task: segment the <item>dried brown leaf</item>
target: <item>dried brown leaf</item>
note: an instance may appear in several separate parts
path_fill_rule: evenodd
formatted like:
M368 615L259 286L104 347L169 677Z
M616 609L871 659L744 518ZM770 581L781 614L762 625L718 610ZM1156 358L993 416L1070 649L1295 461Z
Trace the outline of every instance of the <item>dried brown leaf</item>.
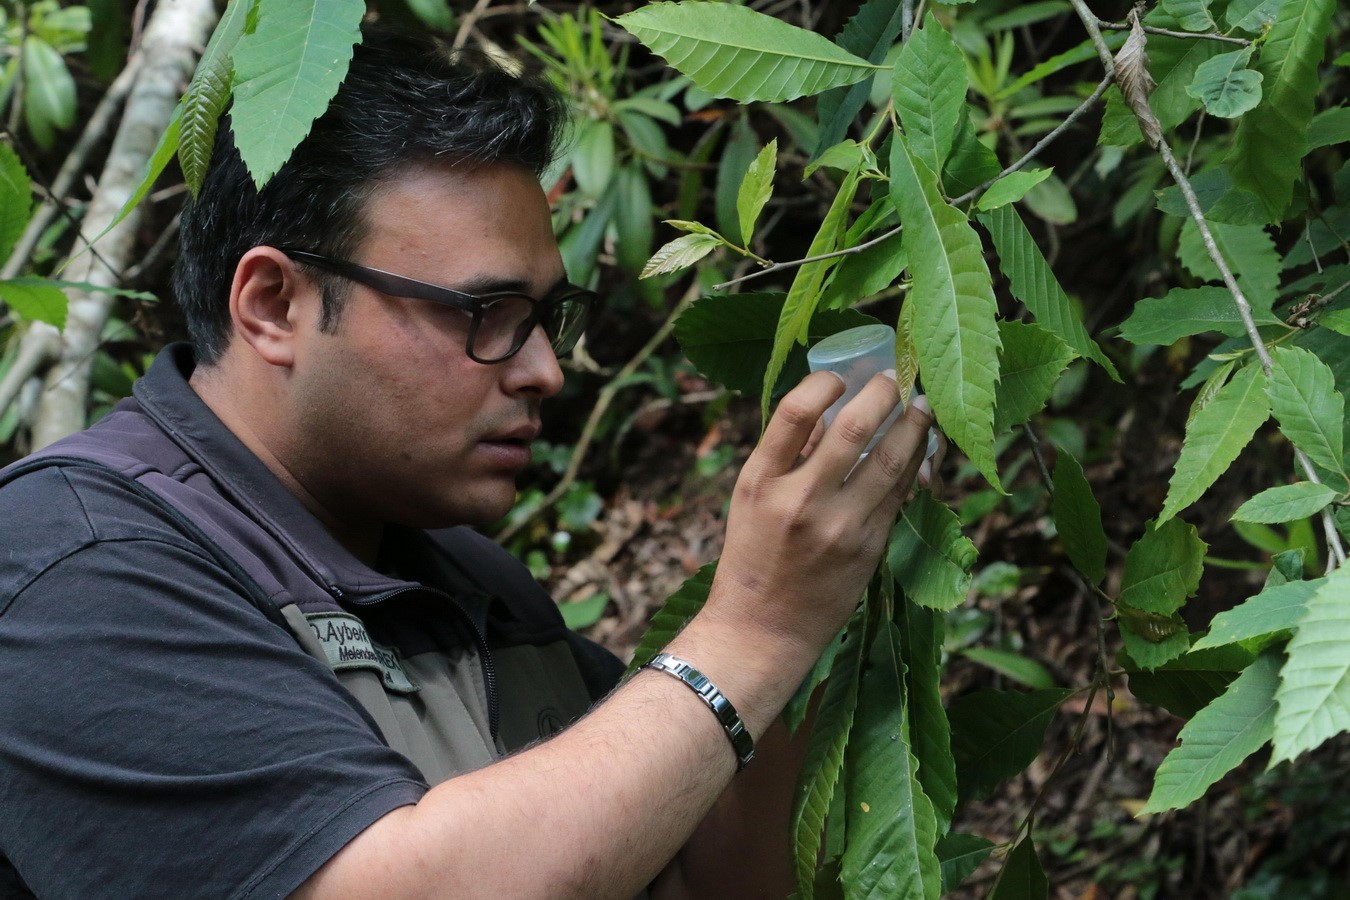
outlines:
M1127 18L1131 28L1129 36L1114 59L1116 81L1127 103L1135 114L1143 134L1150 147L1156 148L1162 140L1161 125L1148 104L1148 97L1156 85L1148 70L1147 63L1147 37L1140 19L1140 6L1136 5Z

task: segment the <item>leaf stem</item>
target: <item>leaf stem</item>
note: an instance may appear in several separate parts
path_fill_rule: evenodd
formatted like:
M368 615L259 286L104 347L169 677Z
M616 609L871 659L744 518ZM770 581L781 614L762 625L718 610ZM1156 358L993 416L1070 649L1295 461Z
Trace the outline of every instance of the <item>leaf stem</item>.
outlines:
M1248 39L1224 35L1214 32L1184 32L1171 30L1145 25L1142 29L1147 33L1183 39L1205 39L1236 44L1243 46L1251 46L1253 42ZM1109 22L1098 19L1097 24L1100 29L1117 31L1130 30L1131 26L1127 23L1121 23Z

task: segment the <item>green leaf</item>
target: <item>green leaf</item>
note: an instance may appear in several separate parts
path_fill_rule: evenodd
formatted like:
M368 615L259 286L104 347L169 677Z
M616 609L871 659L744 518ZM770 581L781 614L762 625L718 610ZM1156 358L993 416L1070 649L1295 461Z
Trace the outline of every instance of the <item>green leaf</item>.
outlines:
M907 706L909 711L913 754L918 762L918 778L924 793L932 802L940 834L948 832L957 803L957 779L951 747L951 736L940 686L941 660L945 618L939 614L905 599L897 601L895 616L902 642L902 662L905 670Z
M842 29L834 43L874 64L880 64L900 34L904 20L902 0L867 0ZM868 100L872 79L868 78L850 86L831 89L819 95L816 102L820 131L818 141L814 145L813 158L819 157L825 149L845 139L849 128Z
M1320 61L1336 0L1306 0L1284 3L1262 47L1257 69L1264 77L1262 102L1240 119L1228 160L1235 183L1260 197L1271 221L1280 221L1291 201L1294 183L1302 177L1301 156L1318 89L1317 65Z
M994 402L998 379L997 361L1000 344L995 320L996 304L980 238L962 213L942 200L933 173L910 154L902 135L895 135L892 146L890 191L904 225L904 241L914 285L906 305L914 304L913 337L927 394L940 427L965 453L990 483L1001 490L993 448Z
M782 718L790 733L795 734L806 719L810 708L812 698L817 690L829 676L832 670L840 649L848 638L847 626L826 647L783 710Z
M704 376L752 397L760 394L784 300L784 294L747 293L724 296L711 295L699 298L676 320L675 335L684 353ZM818 311L808 327L808 344L845 329L875 322L872 318L854 310ZM795 384L807 375L806 348L794 346L783 367L776 389Z
M1153 669L1173 661L1189 650L1190 638L1185 623L1177 612L1166 616L1121 605L1117 610L1117 620L1120 625L1125 650L1138 666L1145 669Z
M1350 728L1350 654L1345 650L1350 644L1350 570L1343 566L1330 575L1306 604L1305 611L1287 648L1288 659L1281 672L1281 682L1276 695L1277 709L1271 766L1285 760L1290 760Z
M1237 28L1257 35L1267 26L1273 24L1277 17L1280 8L1287 0L1231 0L1225 13L1225 21Z
M639 278L648 278L681 270L694 264L716 248L725 244L724 239L715 235L697 233L684 235L665 244L655 252L641 271Z
M1305 610L1307 602L1326 580L1320 578L1309 581L1291 581L1268 588L1233 608L1217 614L1211 622L1209 632L1194 643L1193 651L1222 646L1264 637L1293 629Z
M989 900L1044 900L1048 897L1049 885L1038 858L1032 836L1028 834L1012 851L1006 860L996 886L989 896Z
M761 410L764 422L768 421L772 392L794 343L805 344L809 334L809 325L821 298L823 282L830 269L839 262L838 257L804 264L797 271L783 306L774 337L773 346L761 393ZM859 183L859 173L855 170L846 177L834 199L807 252L809 258L837 251L846 230L849 211Z
M1274 347L1271 353L1274 365L1268 390L1272 410L1285 436L1308 455L1312 462L1333 476L1332 486L1343 492L1350 486L1343 465L1344 398L1336 389L1334 376L1329 367L1310 351L1294 347Z
M195 198L208 170L220 116L230 99L232 67L231 55L243 33L255 0L230 0L209 41L188 88L179 104L180 125L179 158L185 181Z
M664 648L704 606L709 594L716 568L716 561L705 565L695 574L685 581L677 591L668 598L662 609L653 616L646 632L640 641L628 666L627 672L636 671Z
M1001 372L996 394L995 431L1000 432L1027 421L1045 406L1061 374L1076 354L1056 335L1036 325L1012 321L998 321L1001 346Z
M1135 660L1126 657L1122 660L1129 672L1129 686L1131 693L1144 702L1163 707L1177 717L1190 718L1224 692L1227 686L1256 658L1256 654L1239 645L1192 651L1150 671L1139 671Z
M739 101L786 101L863 80L878 68L821 36L748 8L729 4L688 0L677 3L654 3L613 19L653 52L665 58L669 64L710 94Z
M616 151L613 124L610 120L587 119L579 124L576 140L570 152L573 173L579 190L584 197L595 199L603 193L612 179L615 167Z
M1266 394L1267 378L1259 365L1249 364L1243 368L1226 384L1219 389L1212 400L1188 422L1181 454L1176 463L1159 521L1164 523L1197 500L1229 467L1251 440L1258 428L1270 417L1270 405Z
M1200 100L1209 114L1223 118L1235 118L1254 108L1261 100L1263 74L1246 67L1252 56L1253 48L1248 47L1241 50L1221 54L1208 60L1197 68L1194 79L1187 88L1187 95Z
M1180 746L1171 751L1159 766L1152 791L1140 815L1185 807L1202 796L1208 788L1271 739L1274 731L1276 690L1279 680L1281 656L1271 653L1262 656L1231 683L1225 693L1199 712L1180 730Z
M1047 689L1055 686L1053 677L1041 664L1017 652L993 648L971 647L961 651L962 655L1032 689Z
M1122 579L1119 601L1123 605L1160 615L1169 615L1177 611L1188 597L1194 595L1200 581L1207 544L1199 538L1194 527L1178 519L1172 519L1159 524L1149 523L1144 534L1127 552Z
M1350 336L1350 309L1340 309L1327 312L1317 318L1317 324L1323 327L1328 328L1342 335Z
M910 154L931 172L940 173L954 143L968 85L965 61L951 37L930 11L925 15L923 27L913 30L897 56L892 84L895 106L905 131Z
M60 288L46 279L34 277L24 277L0 281L0 300L16 315L28 321L41 321L60 329L64 328L68 305L67 296Z
M938 900L941 882L940 869L934 848L938 838L934 811L917 778L917 764L910 747L908 706L899 659L901 636L893 622L883 622L869 653L859 689L858 706L846 751L846 844L841 862L843 879L849 897L885 900Z
M1253 307L1269 310L1275 298L1281 266L1273 240L1261 225L1231 225L1215 222L1208 225L1217 246ZM1183 223L1178 251L1182 264L1200 279L1218 281L1222 278L1217 267L1209 256L1195 221L1189 218Z
M867 249L844 258L833 271L826 286L820 309L843 309L892 285L898 280L909 262L903 247L903 233L897 233Z
M360 0L262 0L256 30L241 37L234 48L234 101L230 112L236 145L259 190L272 177L309 132L314 120L323 113L349 68L353 47L360 39L359 25L366 8Z
M1255 195L1234 185L1231 175L1226 166L1216 166L1196 173L1191 179L1191 184L1202 212L1211 224L1215 222L1246 225L1263 223L1266 217L1263 204ZM1184 219L1190 217L1190 213L1180 189L1173 184L1158 193L1157 208L1164 213Z
M451 10L448 0L406 0L409 8L422 23L435 29L446 31L454 30L455 25L455 13Z
M610 599L609 594L601 593L587 599L559 604L559 610L562 615L566 627L574 630L588 627L596 623L602 617Z
M50 149L54 141L56 130L68 128L74 123L76 110L76 86L60 52L39 37L30 34L24 39L22 47L23 110L25 122L35 142L43 149Z
M173 113L165 131L143 170L140 182L113 219L89 244L95 244L128 216L150 191L177 151L179 143L182 109L181 103Z
M1062 0L1038 0L1037 2L1024 3L1005 12L992 16L983 23L983 29L987 32L1010 30L1037 23L1060 15L1071 10L1070 5Z
M742 183L737 196L737 205L742 243L749 246L758 217L772 194L777 155L777 142L775 138L764 147L752 162Z
M1078 45L1064 52L1051 57L1033 68L1010 83L1000 88L995 98L1001 100L1014 96L1025 88L1065 69L1097 58L1096 48L1090 39L1086 39ZM1120 48L1126 38L1125 33L1114 32L1103 36L1107 45L1112 51ZM995 20L991 18L986 24L987 27ZM1025 6L1034 6L1038 4L1028 4Z
M615 260L628 272L640 272L649 258L654 232L652 216L653 204L648 181L641 162L633 158L615 173Z
M127 58L128 48L129 16L117 0L91 0L87 4L90 16L90 26L86 57L92 75L101 82L109 82L120 72Z
M951 609L964 602L972 581L971 568L978 554L974 544L962 534L956 514L926 491L919 491L907 506L891 532L887 555L890 571L909 599L921 606L941 610Z
M998 784L1025 769L1039 754L1046 729L1059 705L1074 692L1066 688L1026 692L983 690L955 699L948 711L961 795L964 799L984 797Z
M976 204L976 208L986 212L1022 199L1031 188L1042 181L1054 171L1051 167L1026 171L1019 171L1011 173L1001 178L982 194Z
M1061 543L1074 566L1094 585L1100 585L1105 576L1107 542L1102 523L1100 507L1077 459L1067 452L1059 452L1053 475L1054 491L1051 502L1051 509Z
M1158 84L1149 98L1150 107L1158 118L1163 132L1168 131L1186 120L1197 108L1198 102L1186 93L1197 69L1204 62L1220 52L1221 45L1217 41L1174 38L1151 34L1148 41L1149 71ZM1099 144L1129 146L1140 142L1142 137L1133 113L1124 102L1118 89L1113 87L1107 94Z
M27 170L18 156L8 144L0 143L0 260L7 259L31 218L32 202L32 185Z
M1002 168L995 153L978 139L974 126L967 115L960 124L954 146L942 174L942 180L945 187L952 195L959 195L968 192L998 176Z
M1004 206L980 216L980 220L989 230L998 253L1000 269L1009 280L1009 289L1035 316L1037 324L1055 334L1078 354L1097 362L1116 382L1121 379L1113 365L1089 335L1076 308L1058 282L1020 216L1011 206Z
M799 776L793 814L794 867L800 898L810 900L814 895L814 879L825 821L844 762L844 756L858 702L858 687L864 650L865 614L860 610L850 623L821 698Z
M1302 482L1294 484L1279 486L1263 491L1241 505L1231 518L1242 521L1270 524L1287 522L1297 519L1302 519L1320 512L1329 503L1338 496L1338 492L1324 485L1308 482Z
M1165 11L1175 17L1178 23L1183 30L1194 32L1203 32L1215 30L1216 25L1208 9L1208 0L1163 0L1162 7Z
M1339 106L1319 112L1310 122L1307 134L1305 153L1326 146L1350 141L1350 106Z
M956 832L949 832L939 841L936 850L940 862L942 877L942 893L945 895L956 889L989 855L994 846L992 842L980 836Z
M1233 337L1245 335L1245 328L1232 295L1226 288L1207 286L1196 288L1173 288L1164 297L1142 299L1136 303L1130 316L1120 325L1120 337L1138 345L1169 345L1184 337L1214 331ZM1280 322L1270 310L1253 307L1253 316L1258 324L1276 324Z

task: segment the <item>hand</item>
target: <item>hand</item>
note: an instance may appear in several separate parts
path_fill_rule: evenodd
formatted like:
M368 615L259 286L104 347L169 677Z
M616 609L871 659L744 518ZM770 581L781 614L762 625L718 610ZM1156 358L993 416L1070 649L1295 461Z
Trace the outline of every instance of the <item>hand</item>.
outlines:
M917 398L861 463L858 458L899 399L894 379L877 375L840 413L815 444L811 439L822 414L844 391L840 379L825 372L810 376L783 398L760 443L746 463L733 494L725 547L705 613L760 641L777 642L809 665L850 616L886 545L890 527L910 491L924 455L932 419L925 402ZM814 444L806 459L800 459L810 442Z

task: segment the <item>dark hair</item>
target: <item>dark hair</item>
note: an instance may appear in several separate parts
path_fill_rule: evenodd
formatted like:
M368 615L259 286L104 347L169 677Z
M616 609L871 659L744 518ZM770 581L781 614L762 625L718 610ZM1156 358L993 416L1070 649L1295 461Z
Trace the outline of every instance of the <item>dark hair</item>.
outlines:
M230 340L229 291L238 261L254 245L293 246L341 259L353 253L365 235L364 205L379 181L418 163L442 160L472 164L514 162L540 174L552 160L565 117L565 105L557 91L541 80L511 74L478 54L452 54L428 37L385 28L367 27L335 98L288 160L259 193L235 146L228 116L222 118L209 170L198 197L184 208L180 231L180 253L174 271L174 286L199 363L217 362ZM321 328L336 327L344 294L320 276L323 300Z

